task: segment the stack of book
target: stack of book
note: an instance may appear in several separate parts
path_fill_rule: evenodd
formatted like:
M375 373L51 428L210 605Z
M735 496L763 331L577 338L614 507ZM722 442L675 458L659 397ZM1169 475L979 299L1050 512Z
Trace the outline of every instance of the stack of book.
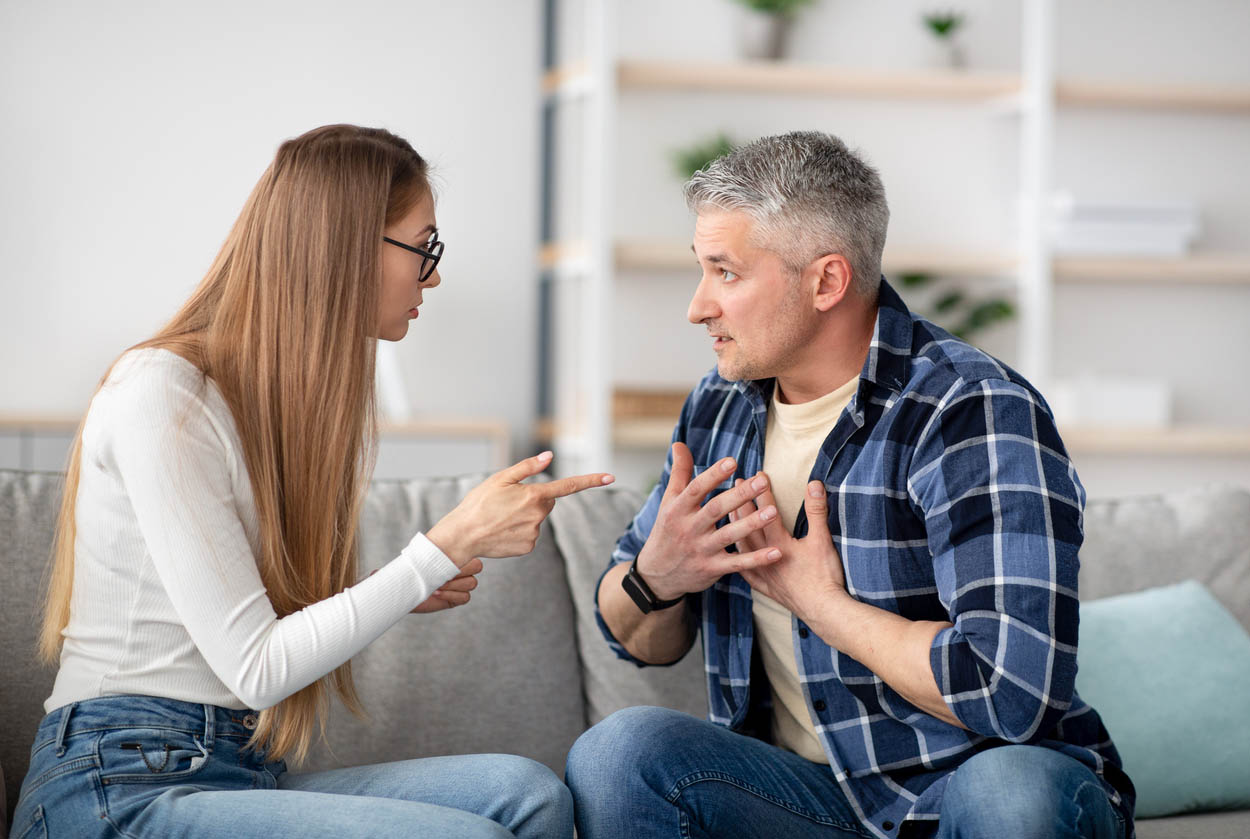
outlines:
M1188 253L1191 244L1200 232L1200 219L1196 204L1181 202L1114 202L1079 200L1069 193L1060 192L1053 196L1051 204L1052 249L1059 254L1138 256L1182 256Z

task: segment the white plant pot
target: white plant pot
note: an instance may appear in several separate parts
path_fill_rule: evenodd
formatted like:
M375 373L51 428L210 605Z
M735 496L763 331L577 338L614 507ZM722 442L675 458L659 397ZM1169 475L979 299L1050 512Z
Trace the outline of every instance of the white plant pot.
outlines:
M739 43L739 50L741 57L754 60L777 60L784 57L788 34L792 20L786 16L763 12L748 8L741 8L738 27Z

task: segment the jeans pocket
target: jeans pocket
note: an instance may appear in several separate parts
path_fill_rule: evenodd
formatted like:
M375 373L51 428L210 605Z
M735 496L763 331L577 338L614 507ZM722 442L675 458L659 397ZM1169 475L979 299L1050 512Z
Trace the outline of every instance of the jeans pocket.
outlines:
M106 732L99 741L100 781L104 785L136 783L141 784L165 784L185 780L197 774L207 763L210 753L195 736L188 732L168 729L144 729L133 728Z
M19 825L14 825L14 829L10 835L11 839L47 839L47 831L44 819L43 806L37 806L34 811L29 822L24 828L19 829Z

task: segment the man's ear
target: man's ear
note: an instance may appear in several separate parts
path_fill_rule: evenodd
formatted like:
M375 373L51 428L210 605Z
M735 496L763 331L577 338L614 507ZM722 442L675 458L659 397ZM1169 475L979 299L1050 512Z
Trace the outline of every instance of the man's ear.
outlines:
M853 269L848 260L841 254L831 253L818 258L809 266L816 276L814 304L819 311L826 312L832 309L850 292L853 279Z

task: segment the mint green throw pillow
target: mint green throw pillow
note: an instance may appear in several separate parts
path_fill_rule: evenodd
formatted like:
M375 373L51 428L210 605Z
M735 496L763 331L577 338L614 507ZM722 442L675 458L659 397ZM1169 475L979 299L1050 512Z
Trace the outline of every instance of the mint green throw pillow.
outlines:
M1139 819L1191 811L1250 807L1250 635L1199 582L1190 582L1082 603L1076 689L1082 699L1098 711L1137 790L1136 814Z

